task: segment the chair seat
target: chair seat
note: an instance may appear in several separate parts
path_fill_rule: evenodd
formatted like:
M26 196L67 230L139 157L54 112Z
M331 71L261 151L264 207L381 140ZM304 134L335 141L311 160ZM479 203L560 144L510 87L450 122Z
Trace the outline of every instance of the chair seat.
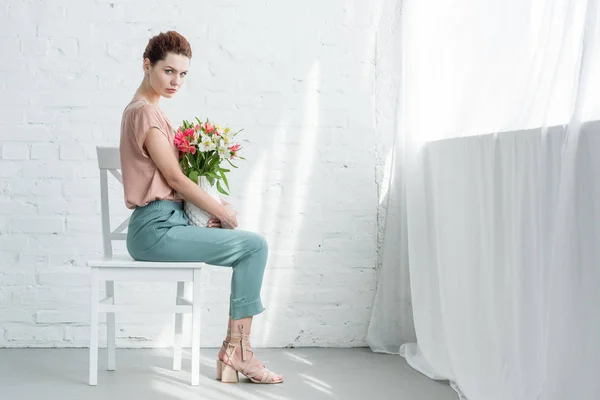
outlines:
M202 262L159 262L137 261L132 258L128 255L114 255L111 257L107 257L95 259L87 261L87 267L104 268L176 268L180 269L184 268L195 269L201 268L207 266L207 264Z

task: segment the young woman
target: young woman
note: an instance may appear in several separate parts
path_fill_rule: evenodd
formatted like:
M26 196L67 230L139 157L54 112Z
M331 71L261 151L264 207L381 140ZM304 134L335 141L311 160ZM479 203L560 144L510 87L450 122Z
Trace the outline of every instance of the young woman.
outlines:
M170 31L151 38L143 55L144 78L131 101L125 108L122 118L120 144L121 162L126 206L133 210L127 233L127 249L135 260L174 262L200 262L233 268L227 336L218 354L216 377L224 382L237 382L238 372L244 373L253 383L281 383L283 378L266 369L250 349L249 337L253 316L263 311L260 294L268 250L266 240L255 233L237 230L237 213L229 203L215 200L183 174L178 163L178 151L174 144L174 129L159 105L160 97L172 98L184 83L192 53L189 42L177 32ZM212 214L207 228L189 225L182 207L184 199Z

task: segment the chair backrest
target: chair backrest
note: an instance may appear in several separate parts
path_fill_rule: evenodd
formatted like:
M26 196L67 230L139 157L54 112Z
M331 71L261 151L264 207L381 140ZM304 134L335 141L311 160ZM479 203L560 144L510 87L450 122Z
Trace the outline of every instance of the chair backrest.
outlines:
M119 170L121 169L120 158L120 152L119 147L101 146L97 146L97 152L98 164L100 171L101 199L101 207L102 229L104 255L110 257L113 255L112 240L126 240L126 233L123 232L128 225L129 221L129 217L124 221L113 231L111 231L110 224L110 212L108 190L108 171L122 184L122 176Z

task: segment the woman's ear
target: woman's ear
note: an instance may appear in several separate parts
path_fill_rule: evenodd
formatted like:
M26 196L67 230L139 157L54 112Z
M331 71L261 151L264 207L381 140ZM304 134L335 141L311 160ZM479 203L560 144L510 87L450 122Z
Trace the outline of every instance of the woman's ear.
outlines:
M143 69L145 73L145 74L149 74L151 65L150 62L149 58L145 58L143 62Z

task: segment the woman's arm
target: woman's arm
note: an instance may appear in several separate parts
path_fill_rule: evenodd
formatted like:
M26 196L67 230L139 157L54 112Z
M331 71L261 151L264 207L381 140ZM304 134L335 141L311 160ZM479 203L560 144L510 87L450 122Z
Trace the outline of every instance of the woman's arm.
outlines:
M170 186L175 190L186 200L206 211L233 228L237 227L237 220L236 216L237 212L230 207L226 207L214 199L190 179L184 175L180 168L178 161L172 152L171 145L161 131L156 128L151 128L146 135L144 144L150 156Z

